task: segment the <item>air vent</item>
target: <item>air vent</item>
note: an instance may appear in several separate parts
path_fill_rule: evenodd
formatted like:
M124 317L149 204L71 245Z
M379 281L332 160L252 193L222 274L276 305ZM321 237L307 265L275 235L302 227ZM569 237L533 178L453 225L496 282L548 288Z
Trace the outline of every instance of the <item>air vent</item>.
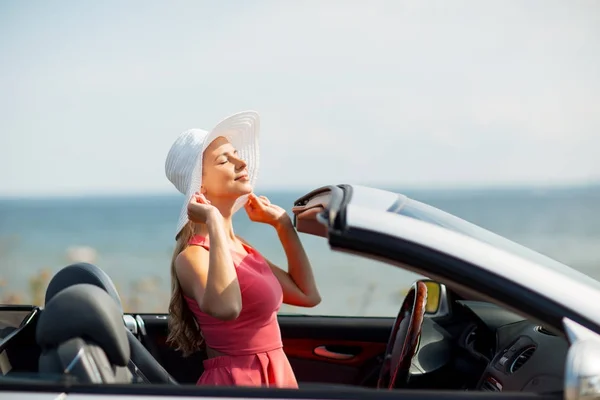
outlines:
M510 374L514 373L520 369L529 359L533 354L535 350L535 347L531 346L532 347L528 347L519 353L519 354L515 359L510 366L509 371Z
M556 336L554 333L547 329L542 326L538 326L534 329L538 332L547 335L552 336Z
M489 376L482 382L481 389L482 391L491 392L498 392L502 391L502 386L498 381L493 378Z
M470 347L475 341L477 337L477 326L476 326L472 328L472 329L467 335L465 339L465 344Z

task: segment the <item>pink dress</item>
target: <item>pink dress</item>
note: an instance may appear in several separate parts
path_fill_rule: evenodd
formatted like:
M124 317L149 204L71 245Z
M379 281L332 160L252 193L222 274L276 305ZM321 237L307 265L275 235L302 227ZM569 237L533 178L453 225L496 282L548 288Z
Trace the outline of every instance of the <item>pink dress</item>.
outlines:
M277 313L281 306L283 297L282 289L280 284L263 257L251 247L244 245L247 255L231 250L241 291L242 309L239 316L235 320L227 321L220 320L202 312L196 300L184 296L200 327L207 346L225 355L207 359L203 363L205 370L196 385L262 386L273 387L298 388L298 384L290 364L283 350L281 334L277 319ZM195 236L190 239L189 244L201 246L209 250L209 237Z

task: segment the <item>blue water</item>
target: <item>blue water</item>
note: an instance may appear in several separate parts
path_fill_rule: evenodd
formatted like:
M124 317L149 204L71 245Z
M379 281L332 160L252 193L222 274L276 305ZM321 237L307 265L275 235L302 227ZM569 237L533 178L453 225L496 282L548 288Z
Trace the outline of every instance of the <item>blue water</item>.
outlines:
M138 197L0 200L0 276L5 287L0 287L0 298L16 291L26 300L32 298L27 289L30 277L44 270L52 273L70 262L66 249L79 246L90 246L98 254L94 262L105 270L113 279L131 311L152 312L166 312L170 282L169 267L174 241L174 229L183 198L175 196ZM600 187L578 189L535 191L531 190L427 191L400 191L414 198L442 209L552 257L600 280ZM402 298L403 290L418 276L372 260L331 252L323 239L300 235L311 259L323 298L321 306L309 310L287 307L282 311L334 315L394 315ZM273 262L285 266L285 257L272 227L250 222L242 210L235 217L235 231L248 240ZM293 201L304 192L263 193L290 212Z

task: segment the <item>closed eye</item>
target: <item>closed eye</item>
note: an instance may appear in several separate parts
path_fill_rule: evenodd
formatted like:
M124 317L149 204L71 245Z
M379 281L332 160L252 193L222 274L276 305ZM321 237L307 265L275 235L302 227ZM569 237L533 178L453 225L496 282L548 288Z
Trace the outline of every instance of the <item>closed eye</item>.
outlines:
M229 160L229 154L233 154L236 158L238 156L238 152L239 151L235 150L231 153L224 153L220 154L217 158L217 163L218 165L222 165L228 162ZM224 157L221 159L219 159L219 157Z

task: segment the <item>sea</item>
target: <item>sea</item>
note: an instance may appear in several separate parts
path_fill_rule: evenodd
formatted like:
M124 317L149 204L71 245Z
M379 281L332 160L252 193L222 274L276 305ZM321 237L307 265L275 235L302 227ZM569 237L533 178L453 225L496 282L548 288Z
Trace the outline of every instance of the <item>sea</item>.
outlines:
M45 199L0 199L0 303L32 303L41 305L48 280L56 271L75 261L94 262L114 280L127 312L167 313L170 288L170 265L174 244L174 231L183 199L177 195L149 196L136 196L51 198ZM589 187L542 189L479 189L393 190L453 214L553 258L600 281L600 186ZM282 307L281 313L347 316L395 316L408 287L420 276L385 263L358 256L333 252L323 238L299 234L311 261L323 300L319 306L312 308ZM277 235L270 226L251 222L242 209L234 217L234 229L270 260L285 268L286 259ZM293 203L304 191L267 191L262 194L291 213Z

